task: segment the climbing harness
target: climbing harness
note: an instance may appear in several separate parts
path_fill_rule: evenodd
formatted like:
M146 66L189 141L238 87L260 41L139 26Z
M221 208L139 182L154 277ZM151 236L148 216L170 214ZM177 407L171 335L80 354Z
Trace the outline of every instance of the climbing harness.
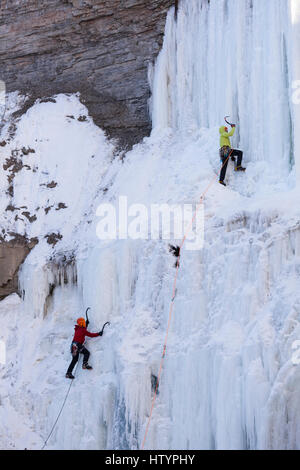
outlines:
M154 407L156 399L158 393L158 389L160 382L162 372L163 362L165 358L169 333L173 312L174 301L176 296L177 290L176 286L177 282L178 274L180 266L181 250L186 240L187 236L192 228L195 221L201 204L203 203L205 195L206 195L210 188L216 181L216 177L214 176L202 194L200 198L200 202L195 210L193 217L181 242L181 246L175 247L169 244L169 250L177 259L176 266L176 271L173 283L172 295L171 300L167 328L163 348L159 371L157 378L155 391L153 397L150 411L143 440L141 447L142 451L145 445L152 417ZM222 166L220 170L223 168L228 161L234 149L232 149Z
M72 342L71 345L70 350L73 357L74 357L78 354L79 350L78 343L76 342Z

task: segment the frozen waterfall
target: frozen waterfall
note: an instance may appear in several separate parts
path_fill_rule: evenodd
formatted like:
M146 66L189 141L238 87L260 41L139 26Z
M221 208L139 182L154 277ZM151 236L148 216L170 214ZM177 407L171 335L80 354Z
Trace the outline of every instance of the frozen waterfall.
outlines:
M226 114L239 124L233 144L245 151L246 175L235 174L229 164L227 189L215 183L205 198L205 242L202 250L183 250L177 285L177 293L161 379L146 442L145 449L300 449L300 368L297 349L300 338L300 224L299 187L296 183L296 173L300 174L299 108L297 83L300 79L300 13L298 0L181 0L176 21L173 7L168 14L163 47L151 71L153 132L121 159L113 158L112 146L90 119L82 121L77 118L88 113L76 96L59 95L54 103L37 103L21 118L9 149L28 147L36 149L31 157L35 172L18 173L14 181L14 203L20 207L25 190L26 202L32 211L43 204L36 222L17 220L4 209L9 202L8 195L1 198L2 223L33 236L40 236L40 241L23 264L20 275L21 299L15 294L0 302L1 329L0 339L6 342L7 363L0 366L0 448L41 448L58 414L68 386L64 374L70 360L69 347L76 318L91 306L91 331L98 331L105 321L112 322L101 339L87 339L93 371L87 372L78 367L75 380L63 413L48 443L48 449L140 449L146 429L162 354L175 273L174 260L168 251L168 240L132 239L101 241L96 236L98 204L117 204L119 196L127 197L128 204L173 204L196 203L211 180L219 178L218 129ZM50 233L60 233L53 247L45 240ZM49 195L47 184L53 180L57 184ZM1 168L0 180L3 185L7 178ZM4 158L7 147L0 150Z
M190 0L181 2L176 21L172 10L168 15L163 49L157 61L153 83L153 127L194 128L221 125L226 114L231 115L232 122L239 122L239 135L235 143L246 151L247 159L253 161L266 161L278 174L286 177L294 162L294 134L296 128L293 124L294 109L292 99L293 85L298 77L299 53L293 54L293 48L298 43L293 34L291 15L296 18L296 2L290 4L285 0L211 0Z

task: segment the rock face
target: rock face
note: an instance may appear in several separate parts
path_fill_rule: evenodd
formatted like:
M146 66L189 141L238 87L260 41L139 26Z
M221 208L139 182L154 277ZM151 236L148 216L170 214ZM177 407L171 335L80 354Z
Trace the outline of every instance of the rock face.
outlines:
M96 123L108 132L110 136L118 138L122 147L129 147L150 132L150 122L148 110L148 101L150 93L147 75L148 64L154 60L161 46L167 9L178 1L171 0L1 0L0 41L1 79L6 82L7 91L19 90L30 95L27 107L33 103L35 99L59 93L80 92L83 101L87 106Z
M80 93L81 99L87 107L96 124L107 131L110 137L117 138L121 148L128 148L149 134L151 126L148 110L148 101L150 94L148 79L148 67L158 54L162 43L166 14L170 6L178 3L173 0L1 0L0 5L0 54L1 70L0 79L5 82L7 92L19 91L29 97L25 105L17 114L22 114L39 98L51 101L51 96L60 93ZM18 291L18 269L37 242L15 234L13 240L7 241L0 236L0 300L10 294ZM8 192L13 197L12 181L16 173L23 168L17 157L12 157L3 162L3 169L10 172L8 180L10 184ZM56 244L58 234L49 234L48 243ZM22 213L30 222L34 221L28 212ZM9 205L6 211L15 211L13 205ZM54 180L48 187L56 187ZM4 146L7 142L0 142Z
M21 264L22 264L32 248L36 245L37 241L36 239L28 240L25 237L17 236L14 239L8 242L1 242L0 247L0 300L1 300L12 293L18 293L18 271Z

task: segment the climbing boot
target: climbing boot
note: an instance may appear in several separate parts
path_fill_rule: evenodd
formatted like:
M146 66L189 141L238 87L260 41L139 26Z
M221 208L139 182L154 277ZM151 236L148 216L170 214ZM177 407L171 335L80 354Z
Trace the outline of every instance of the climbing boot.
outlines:
M88 364L83 364L82 366L82 370L83 369L91 370L93 368Z
M245 172L246 170L247 169L241 166L238 167L237 168L236 166L235 171L240 171Z
M69 373L67 372L65 376L67 378L72 379L76 378L71 374L73 373Z
M226 187L227 186L224 181L219 181L220 184Z

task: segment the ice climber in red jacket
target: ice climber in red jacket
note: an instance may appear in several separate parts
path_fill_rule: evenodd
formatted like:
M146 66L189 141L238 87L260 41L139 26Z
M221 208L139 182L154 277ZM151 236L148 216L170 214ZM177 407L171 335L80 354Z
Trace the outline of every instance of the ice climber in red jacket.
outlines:
M79 358L79 354L83 354L83 364L82 368L90 370L93 368L88 364L88 360L91 353L84 347L85 336L94 337L102 336L103 331L96 333L91 333L87 330L88 322L86 322L84 318L77 318L77 325L75 325L75 332L73 340L71 346L71 353L73 357L66 374L66 378L73 379L75 378L72 374L73 369L77 362Z

